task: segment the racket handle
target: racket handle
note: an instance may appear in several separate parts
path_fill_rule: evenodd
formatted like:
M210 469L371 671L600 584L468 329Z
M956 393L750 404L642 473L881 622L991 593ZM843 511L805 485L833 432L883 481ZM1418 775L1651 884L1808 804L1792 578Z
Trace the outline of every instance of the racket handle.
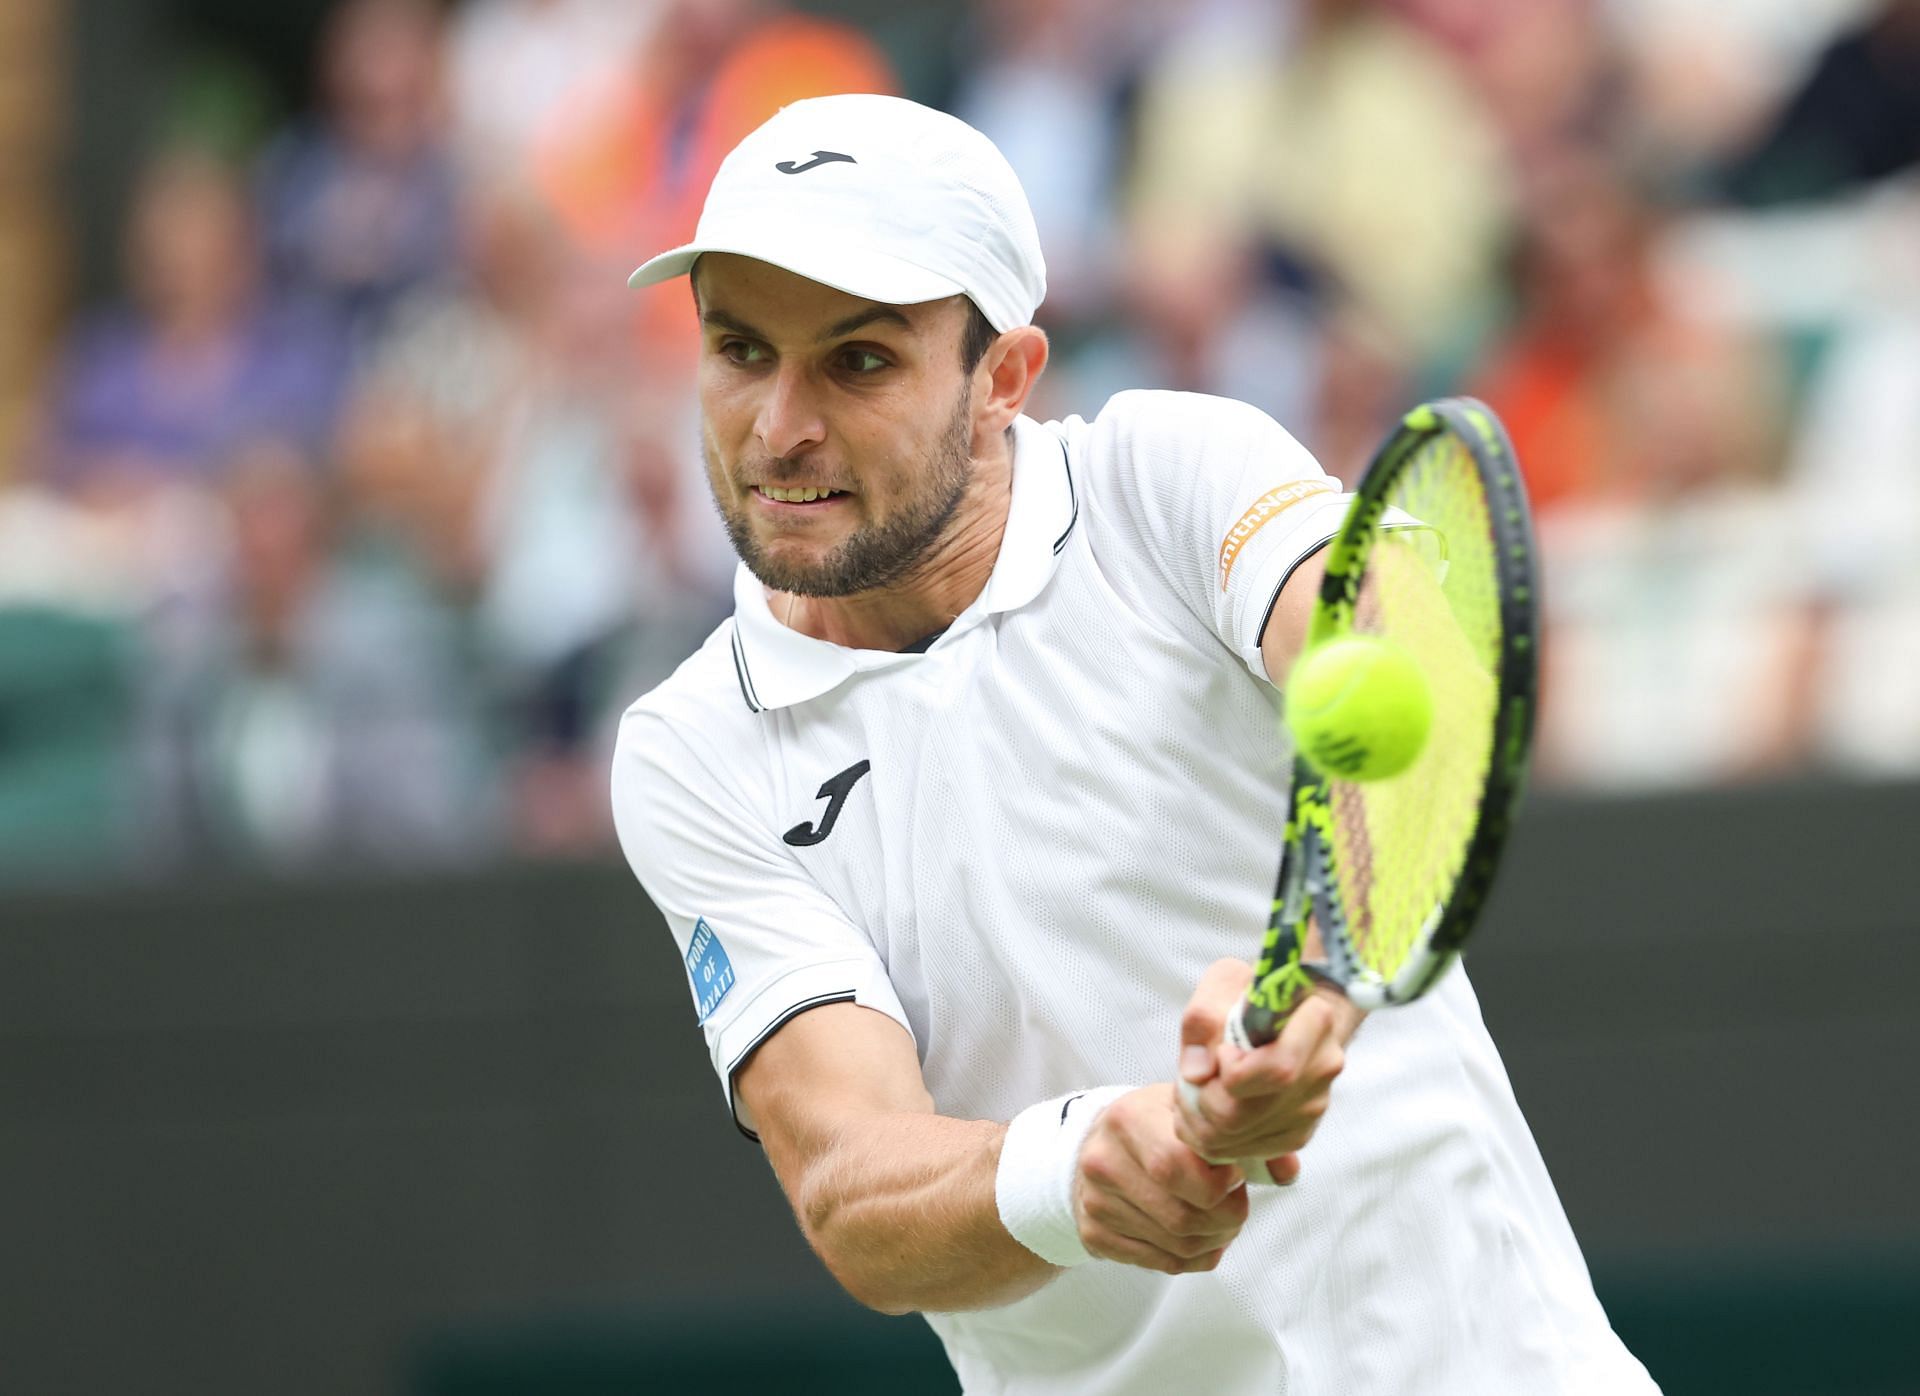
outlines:
M1231 1042L1243 1050L1251 1050L1255 1045L1247 1031L1245 1020L1249 1006L1244 995L1227 1019L1222 1036L1222 1042ZM1213 1164L1231 1163L1242 1171L1249 1183L1259 1185L1277 1185L1267 1166L1267 1161L1262 1159L1218 1160L1208 1159ZM1190 1112L1198 1115L1201 1092L1200 1087L1182 1078L1177 1083L1180 1099Z

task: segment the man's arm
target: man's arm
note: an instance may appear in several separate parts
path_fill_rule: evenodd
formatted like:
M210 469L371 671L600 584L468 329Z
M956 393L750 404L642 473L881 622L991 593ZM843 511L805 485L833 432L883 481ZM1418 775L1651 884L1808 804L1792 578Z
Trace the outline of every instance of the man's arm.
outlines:
M763 1044L737 1076L737 1087L809 1242L852 1297L882 1312L956 1311L1008 1304L1044 1286L1060 1271L1014 1239L1000 1220L995 1188L1006 1124L947 1118L934 1113L910 1036L890 1017L850 1004L829 1004L800 1014ZM1171 1086L1133 1090L1103 1110L1080 1150L1074 1196L1081 1241L1092 1254L1172 1274L1212 1269L1246 1217L1245 1182L1233 1167L1208 1165L1176 1140Z
M1324 547L1295 566L1275 598L1261 634L1260 645L1264 667L1271 683L1282 689L1293 664L1304 648L1312 611L1324 576L1326 551Z

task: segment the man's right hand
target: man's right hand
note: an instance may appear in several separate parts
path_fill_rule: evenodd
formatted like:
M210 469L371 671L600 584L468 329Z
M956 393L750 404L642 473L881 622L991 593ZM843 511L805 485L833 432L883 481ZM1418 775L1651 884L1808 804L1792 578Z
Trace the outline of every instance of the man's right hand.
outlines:
M1103 1111L1081 1147L1074 1190L1074 1206L1082 1242L1092 1255L1170 1274L1213 1270L1248 1217L1246 1181L1238 1167L1208 1164L1175 1136L1177 1114L1172 1085L1143 1087L1117 1099Z

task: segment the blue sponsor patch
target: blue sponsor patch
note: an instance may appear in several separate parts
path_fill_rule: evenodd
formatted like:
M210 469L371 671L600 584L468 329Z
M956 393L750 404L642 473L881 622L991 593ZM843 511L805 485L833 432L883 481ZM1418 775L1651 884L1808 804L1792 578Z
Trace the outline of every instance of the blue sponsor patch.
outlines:
M685 960L696 1001L698 1020L704 1023L735 983L735 976L728 957L719 939L703 917L696 921L693 936Z

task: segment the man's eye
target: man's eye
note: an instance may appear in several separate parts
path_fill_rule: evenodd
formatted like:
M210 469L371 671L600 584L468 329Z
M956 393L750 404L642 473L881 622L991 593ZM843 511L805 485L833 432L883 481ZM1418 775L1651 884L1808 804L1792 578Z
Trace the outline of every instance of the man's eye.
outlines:
M736 364L743 365L760 362L765 356L761 346L739 339L726 339L719 344L719 352L730 361Z
M871 351L862 349L849 349L842 355L842 361L845 367L856 374L867 374L888 366L888 361L881 356Z

